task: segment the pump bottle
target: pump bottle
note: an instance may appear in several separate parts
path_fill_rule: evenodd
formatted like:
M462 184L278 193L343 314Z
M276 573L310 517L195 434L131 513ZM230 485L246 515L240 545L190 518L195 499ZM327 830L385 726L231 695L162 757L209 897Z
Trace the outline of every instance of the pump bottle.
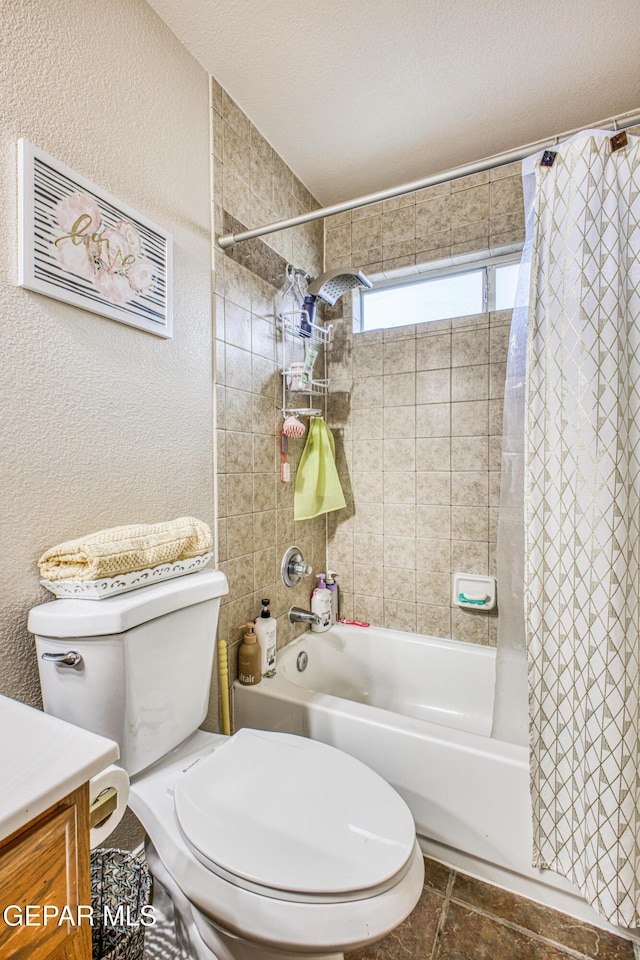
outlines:
M325 574L320 574L316 576L318 583L313 592L311 598L311 611L319 616L319 622L311 623L311 631L316 632L324 632L330 629L331 625L331 592L327 587L325 581Z
M260 658L260 648L257 642L255 633L253 631L254 623L247 624L248 632L244 634L243 642L239 648L238 659L238 678L240 683L244 685L253 685L257 684L261 681Z
M335 571L327 570L326 585L331 594L331 620L333 626L338 622L339 612L339 588L336 580L337 574Z
M270 599L262 599L262 611L255 624L255 633L257 637L261 652L261 674L264 675L275 669L276 658L277 632L277 620L271 616L269 609Z

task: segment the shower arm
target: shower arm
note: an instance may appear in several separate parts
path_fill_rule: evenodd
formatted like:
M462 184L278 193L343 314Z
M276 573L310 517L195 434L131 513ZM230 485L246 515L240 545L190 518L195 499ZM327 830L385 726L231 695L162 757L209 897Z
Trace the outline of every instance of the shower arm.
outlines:
M640 111L635 111L594 123L542 140L465 165L399 186L326 207L239 233L223 235L218 238L218 246L225 249L243 241L259 237L371 204L470 175L482 172L510 163L522 160L534 153L544 149L550 149L561 141L584 130L613 126L614 131L620 130L640 124Z

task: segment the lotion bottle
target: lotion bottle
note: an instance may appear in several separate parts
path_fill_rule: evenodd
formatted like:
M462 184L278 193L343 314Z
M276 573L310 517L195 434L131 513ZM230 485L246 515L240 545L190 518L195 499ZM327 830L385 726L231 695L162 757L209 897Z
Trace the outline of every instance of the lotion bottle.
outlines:
M253 631L254 623L247 624L248 632L244 634L243 642L239 648L238 659L238 678L240 683L244 685L253 685L257 684L261 681L260 658L261 660L260 648L257 642L255 633Z
M311 624L311 632L324 632L330 629L331 625L331 603L332 595L325 582L325 574L319 574L317 577L318 583L313 592L311 598L311 611L316 614L320 618L319 622Z
M262 599L262 611L255 624L255 633L257 637L261 652L261 673L264 675L275 670L276 656L276 648L277 620L271 616L269 609L270 599Z
M336 580L337 574L335 571L327 570L326 585L331 594L331 620L333 626L338 622L339 612L339 588Z

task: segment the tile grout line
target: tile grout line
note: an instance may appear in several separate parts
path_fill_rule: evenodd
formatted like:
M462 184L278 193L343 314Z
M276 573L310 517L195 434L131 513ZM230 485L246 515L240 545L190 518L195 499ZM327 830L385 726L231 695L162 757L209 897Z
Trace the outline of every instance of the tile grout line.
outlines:
M449 896L447 899L447 904L451 902L468 910L486 918L509 929L522 934L532 940L555 948L576 960L594 960L591 956L559 942L545 937L527 928L512 922L505 918L499 917L465 901L455 897ZM435 956L431 960L436 960Z
M440 916L432 950L430 960L437 960L440 944L444 930L449 905L453 888L455 882L456 872L451 869L443 898L443 904L441 910Z

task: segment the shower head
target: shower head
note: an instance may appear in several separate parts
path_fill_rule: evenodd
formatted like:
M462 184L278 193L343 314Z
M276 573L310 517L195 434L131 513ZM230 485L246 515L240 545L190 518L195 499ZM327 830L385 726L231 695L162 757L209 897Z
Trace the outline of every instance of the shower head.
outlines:
M331 306L335 305L336 301L349 290L361 286L372 288L372 283L362 272L347 268L335 268L324 273L310 282L308 288L308 295L318 298Z

